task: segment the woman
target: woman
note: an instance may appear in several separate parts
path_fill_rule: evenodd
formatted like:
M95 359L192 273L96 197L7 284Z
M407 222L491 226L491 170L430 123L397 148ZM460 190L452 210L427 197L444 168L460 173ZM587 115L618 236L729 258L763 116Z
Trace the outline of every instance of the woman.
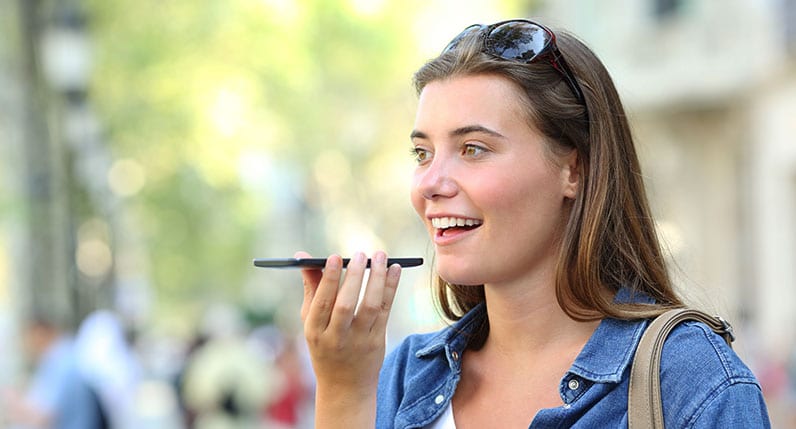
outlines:
M419 101L412 140L417 162L411 200L434 242L439 305L453 324L437 333L410 336L384 360L384 328L401 269L384 265L385 254L377 253L360 308L356 304L363 277L365 255L357 254L343 277L339 256L331 257L324 271L304 270L305 298L302 314L317 380L316 419L318 427L433 428L538 427L626 427L629 368L633 353L650 317L684 304L673 290L656 236L628 123L610 76L592 52L569 33L554 33L532 21L512 20L490 25L471 25L414 75ZM757 379L724 342L705 325L687 322L675 328L662 352L661 381L666 427L768 427L769 422Z

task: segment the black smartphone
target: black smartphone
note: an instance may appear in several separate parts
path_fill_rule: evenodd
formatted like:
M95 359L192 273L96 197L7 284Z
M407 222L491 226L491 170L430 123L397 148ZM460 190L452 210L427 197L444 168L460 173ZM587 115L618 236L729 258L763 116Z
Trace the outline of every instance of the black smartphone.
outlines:
M326 258L259 258L253 260L254 266L268 268L323 268L326 263ZM388 258L387 263L388 267L396 263L403 267L415 267L423 264L423 258L414 257L412 258ZM348 265L350 258L343 258L343 268ZM370 269L371 260L368 258L366 267Z

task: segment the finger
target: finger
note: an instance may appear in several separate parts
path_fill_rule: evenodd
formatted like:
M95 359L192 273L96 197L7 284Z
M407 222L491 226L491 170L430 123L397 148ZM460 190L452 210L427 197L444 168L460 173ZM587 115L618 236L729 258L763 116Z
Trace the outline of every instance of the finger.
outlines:
M376 320L371 330L374 334L383 335L386 331L386 327L399 283L401 271L401 267L397 264L393 264L388 269L386 277L384 290L382 298L381 308Z
M353 323L359 327L366 330L370 330L378 315L382 306L382 302L387 274L387 258L385 252L378 252L373 255L369 277L362 301L357 310Z
M302 321L306 320L307 315L316 290L322 277L322 270L313 268L303 268L301 271L304 292L301 310L301 317ZM294 258L310 258L311 256L308 252L300 251L295 253Z
M351 259L347 267L344 278L336 299L330 322L330 326L335 329L346 329L350 327L359 298L366 266L366 257L364 253L357 252Z
M305 329L315 330L320 333L327 328L338 291L338 287L342 270L342 258L337 255L333 255L328 258L320 281L316 289L311 303L309 309L305 323Z

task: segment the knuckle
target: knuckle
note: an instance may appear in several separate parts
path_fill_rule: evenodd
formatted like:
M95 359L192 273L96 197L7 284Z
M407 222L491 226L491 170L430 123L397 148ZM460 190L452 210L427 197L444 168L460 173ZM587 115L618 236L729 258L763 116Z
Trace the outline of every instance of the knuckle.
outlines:
M351 313L353 313L354 309L354 305L353 305L349 303L344 303L338 302L335 306L335 312L346 314Z
M314 331L306 331L304 336L307 343L310 347L316 347L321 343L322 339L322 337L318 332Z
M305 339L309 347L314 350L324 353L338 353L344 350L348 346L344 338L320 332L313 331L311 332L305 333Z
M372 315L378 313L380 310L380 306L376 304L370 303L362 303L358 311L358 314L367 315Z
M315 303L319 311L323 312L327 312L331 310L332 309L334 305L334 301L330 299L317 299Z

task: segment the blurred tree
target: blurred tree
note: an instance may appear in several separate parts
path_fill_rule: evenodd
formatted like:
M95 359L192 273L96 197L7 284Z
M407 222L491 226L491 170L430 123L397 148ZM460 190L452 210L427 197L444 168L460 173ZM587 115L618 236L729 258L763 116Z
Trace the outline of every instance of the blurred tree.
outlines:
M258 242L279 239L292 241L259 249L308 249L315 252L340 251L325 233L323 223L332 202L350 212L368 213L377 224L385 214L373 204L367 189L351 184L383 166L384 139L406 141L408 118L405 100L411 99L407 54L414 40L406 36L411 10L399 2L384 2L380 10L358 11L354 2L321 0L297 2L234 0L203 2L201 7L191 0L143 1L133 6L120 0L89 0L90 20L95 42L96 72L92 92L115 156L140 166L144 184L137 192L126 195L125 206L135 211L145 245L150 273L160 301L169 306L214 294L231 296L251 273L251 262ZM294 204L305 219L296 231L277 231L281 221L271 218L283 204ZM262 227L272 221L276 228Z

